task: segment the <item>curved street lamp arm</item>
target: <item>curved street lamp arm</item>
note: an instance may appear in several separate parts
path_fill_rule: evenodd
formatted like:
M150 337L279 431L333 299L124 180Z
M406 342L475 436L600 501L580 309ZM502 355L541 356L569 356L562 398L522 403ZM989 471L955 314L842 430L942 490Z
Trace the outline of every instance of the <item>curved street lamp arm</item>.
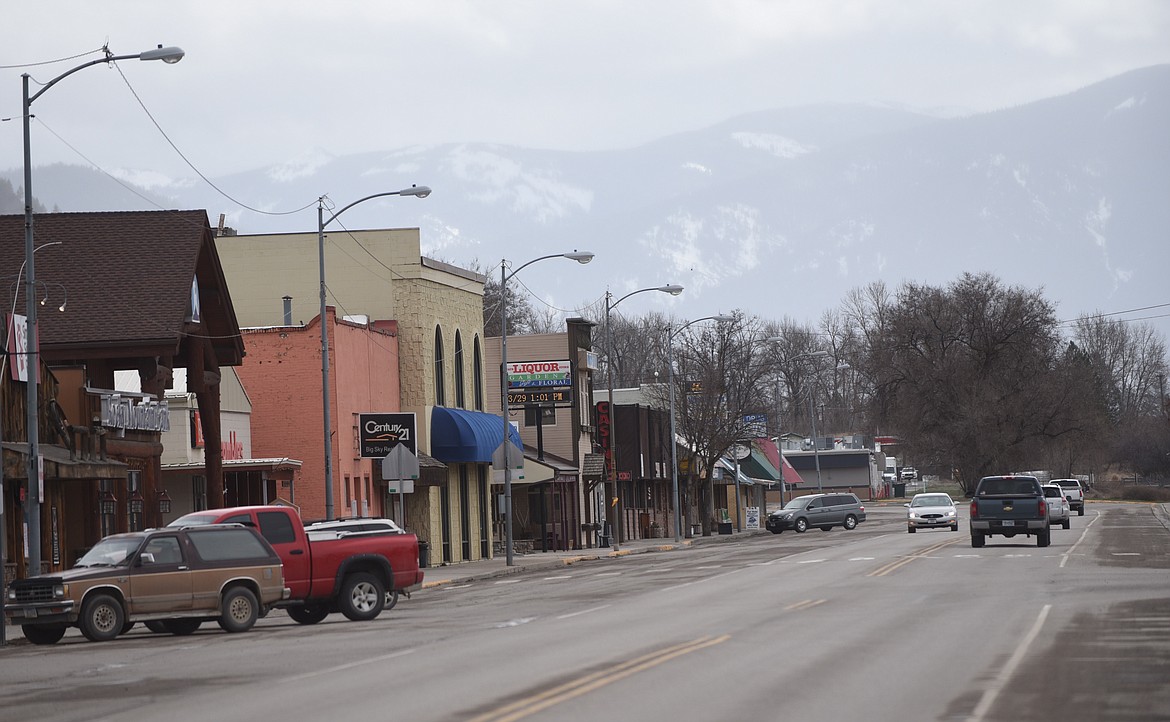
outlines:
M340 215L350 208L363 202L376 198L390 196L399 196L410 195L420 197L425 197L430 194L430 190L428 186L413 187L396 191L373 194L354 201L350 203L334 213L326 220L321 223L322 228L328 225ZM319 203L323 203L324 196L319 199Z
M733 320L732 317L720 314L704 317L691 320L681 326L676 330L670 333L668 340L669 343L684 330L693 324L704 321L711 320L722 322Z
M506 275L503 281L505 283L526 267L540 261L560 257L564 254L556 253L558 254L551 254L532 259L519 266Z

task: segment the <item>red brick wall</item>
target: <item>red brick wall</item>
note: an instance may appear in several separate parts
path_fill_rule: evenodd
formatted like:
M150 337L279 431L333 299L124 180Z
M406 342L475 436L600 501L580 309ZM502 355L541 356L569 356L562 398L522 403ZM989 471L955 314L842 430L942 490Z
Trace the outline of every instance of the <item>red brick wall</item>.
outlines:
M290 458L302 461L301 468L294 476L295 501L305 519L325 518L325 505L320 346L320 328L315 318L306 327L281 327L243 330L246 355L237 372L252 404L252 456L259 458ZM364 475L377 479L380 470L368 460L354 460L353 442L354 413L373 411L397 411L399 395L397 326L393 321L367 325L336 321L333 307L329 307L330 392L333 439L334 512L337 517L350 514L345 505L344 474L362 480L360 498L364 497ZM376 487L369 504L372 515L382 513ZM280 488L280 497L288 499L288 489Z

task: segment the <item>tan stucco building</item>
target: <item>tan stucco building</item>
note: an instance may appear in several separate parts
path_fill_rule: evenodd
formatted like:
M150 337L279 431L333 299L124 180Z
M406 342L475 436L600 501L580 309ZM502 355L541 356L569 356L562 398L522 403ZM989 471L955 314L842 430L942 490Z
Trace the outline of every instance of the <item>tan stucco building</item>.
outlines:
M424 470L414 492L407 495L403 524L429 544L431 564L479 559L491 556L492 517L489 470L490 452L502 437L502 422L494 426L484 414L485 384L482 301L485 276L422 256L419 229L383 229L329 232L324 247L329 324L373 324L393 320L398 395L397 408L371 407L366 412L400 411L416 414L418 450L443 462ZM252 327L251 333L285 327L319 326L320 286L317 233L219 236L216 241L241 327ZM364 388L383 385L384 379L357 378L358 374L337 373L335 331L330 332L332 458L352 468L354 478L367 477L384 490L377 460L355 458L357 424L352 409L340 419L337 399L361 400ZM324 472L323 431L316 449L254 448L259 456L292 456L303 459L297 486L323 483ZM317 334L317 380L299 374L296 386L304 399L316 399L316 412L307 410L297 421L304 427L322 429L319 339ZM371 508L391 513L397 500L385 498ZM284 419L261 418L254 413L253 426L285 423ZM302 507L303 517L323 517L324 509ZM345 497L338 473L334 473L334 498ZM440 435L460 438L434 438L431 419L441 418ZM247 388L248 358L240 372ZM298 348L304 354L308 338Z

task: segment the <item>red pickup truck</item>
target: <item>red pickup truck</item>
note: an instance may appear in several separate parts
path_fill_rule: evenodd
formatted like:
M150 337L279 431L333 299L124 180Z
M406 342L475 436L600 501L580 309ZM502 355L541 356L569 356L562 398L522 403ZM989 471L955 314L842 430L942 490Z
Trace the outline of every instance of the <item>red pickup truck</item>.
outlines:
M178 527L225 523L239 523L256 528L276 551L282 560L285 585L292 591L289 599L277 605L285 608L292 619L302 624L314 624L321 621L332 611L339 611L349 619L357 621L374 619L382 612L388 592L407 592L421 584L424 575L419 566L418 538L413 534L385 533L315 535L310 539L296 510L282 506L246 506L192 512L173 521L167 526Z

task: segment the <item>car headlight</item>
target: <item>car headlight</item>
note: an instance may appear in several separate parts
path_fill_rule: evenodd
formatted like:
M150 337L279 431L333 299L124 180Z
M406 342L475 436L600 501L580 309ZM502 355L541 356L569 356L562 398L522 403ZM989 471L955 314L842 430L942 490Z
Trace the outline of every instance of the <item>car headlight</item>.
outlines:
M16 601L16 590L10 587L7 590L6 596L8 601Z
M63 584L59 584L54 586L53 590L53 594L56 599L62 599L66 597L68 593L68 585Z
M917 514L913 511L909 511L907 516L911 519L913 519L917 518Z
M952 517L956 515L956 510L952 509L951 509L946 512L946 516L948 517Z

